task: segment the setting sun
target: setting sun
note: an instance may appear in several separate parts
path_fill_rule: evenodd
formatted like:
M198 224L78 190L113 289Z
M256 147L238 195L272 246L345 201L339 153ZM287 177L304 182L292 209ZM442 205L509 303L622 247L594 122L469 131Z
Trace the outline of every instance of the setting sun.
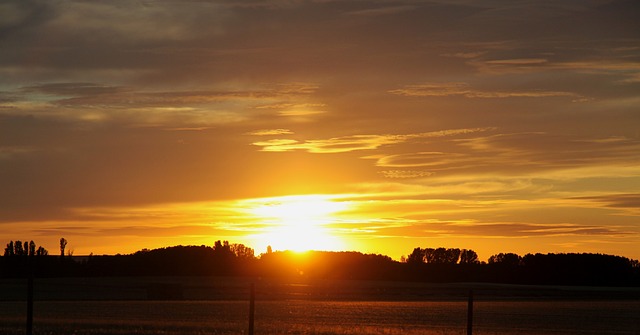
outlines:
M309 250L341 250L345 244L336 236L332 234L328 225L336 222L335 214L348 208L348 204L344 202L338 202L325 195L298 195L271 198L253 199L246 202L248 214L266 226L264 233L253 236L258 250L264 250L268 244L278 250L304 251Z

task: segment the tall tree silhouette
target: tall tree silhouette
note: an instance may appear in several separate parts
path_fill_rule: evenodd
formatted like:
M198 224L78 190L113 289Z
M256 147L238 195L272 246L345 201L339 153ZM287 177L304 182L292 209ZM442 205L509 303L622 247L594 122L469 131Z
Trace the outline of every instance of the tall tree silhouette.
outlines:
M13 256L15 255L14 246L14 242L12 241L10 241L7 245L4 252L4 256Z
M67 245L68 242L64 237L60 239L60 256L63 257L64 257L65 249Z
M34 241L32 239L29 243L28 254L30 256L35 256L36 252L36 245Z
M24 251L22 242L18 240L14 242L14 255L19 256L20 256L24 255Z

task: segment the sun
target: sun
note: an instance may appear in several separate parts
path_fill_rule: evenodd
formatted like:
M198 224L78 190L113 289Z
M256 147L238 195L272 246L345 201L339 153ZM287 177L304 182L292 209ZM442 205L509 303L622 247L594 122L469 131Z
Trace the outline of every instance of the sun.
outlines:
M265 232L253 236L258 250L264 250L268 244L276 250L307 251L312 250L342 250L344 245L342 241L330 230L329 225L336 222L335 214L346 209L349 205L345 202L339 202L327 195L298 195L269 198L255 199L251 200L248 209L250 215L265 226Z

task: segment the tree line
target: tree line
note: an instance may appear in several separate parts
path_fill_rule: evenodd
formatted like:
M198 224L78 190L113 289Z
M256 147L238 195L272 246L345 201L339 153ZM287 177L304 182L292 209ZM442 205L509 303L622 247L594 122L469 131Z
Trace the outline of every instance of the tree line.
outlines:
M10 241L7 245L4 252L4 256L10 257L13 256L48 256L48 251L40 245L36 250L36 243L32 240L28 242L26 240L24 243L18 240L19 241Z
M242 244L235 244L218 240L211 246L175 246L150 250L146 248L131 254L75 257L64 251L68 241L61 239L59 256L52 256L42 247L38 248L34 242L12 241L8 243L3 257L0 257L0 277L24 277L30 272L42 277L71 276L242 276L299 278L439 282L480 282L555 285L640 286L640 265L638 261L619 256L583 253L549 254L527 254L523 256L512 253L501 253L493 255L485 262L479 260L476 252L469 249L447 248L416 248L399 262L381 254L365 254L358 252L334 252L316 251L301 253L270 250L256 257L253 249Z
M424 248L416 247L408 257L402 257L401 262L413 263L446 264L479 264L480 262L477 253L470 249L448 248L441 247L439 248Z

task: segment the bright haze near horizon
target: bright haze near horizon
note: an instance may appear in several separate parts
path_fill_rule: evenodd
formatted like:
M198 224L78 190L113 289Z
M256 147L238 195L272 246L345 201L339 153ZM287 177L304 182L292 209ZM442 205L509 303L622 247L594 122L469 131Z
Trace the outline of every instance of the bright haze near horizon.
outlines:
M274 250L350 250L388 255L397 260L417 247L451 247L475 250L483 260L498 252L531 253L597 252L640 259L640 2L633 0L512 1L500 0L298 1L294 0L234 1L47 1L26 0L0 2L0 242L33 240L55 254L62 236L76 255L130 253L140 249L180 245L212 245L216 239L245 244L262 254L270 244Z

